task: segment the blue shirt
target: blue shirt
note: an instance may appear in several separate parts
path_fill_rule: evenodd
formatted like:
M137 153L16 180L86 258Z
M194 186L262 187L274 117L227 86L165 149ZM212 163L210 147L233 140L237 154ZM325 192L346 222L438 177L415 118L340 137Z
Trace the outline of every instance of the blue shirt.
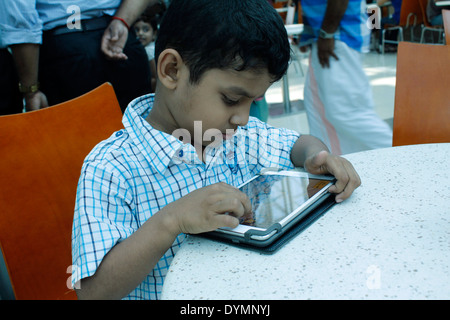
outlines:
M345 43L350 47L360 52L367 52L369 49L370 35L370 30L367 25L368 16L366 6L366 1L362 0L349 0L348 6L342 19L334 38ZM300 45L305 45L310 44L316 41L319 35L319 31L322 25L326 10L328 0L301 0L304 30L301 36Z
M391 3L394 9L394 14L393 12L392 18L396 21L397 25L400 21L400 16L401 10L402 0L391 0Z
M0 47L8 46L13 44L28 43L42 44L42 31L51 29L73 23L74 19L81 20L102 16L103 14L114 15L122 0L98 0L92 1L72 0L0 0Z
M78 185L73 226L72 247L73 266L72 284L85 277L93 276L103 258L116 244L130 236L147 220L166 205L197 189L219 182L224 182L236 186L252 177L264 167L294 168L290 158L291 149L300 135L292 130L274 128L252 117L245 127L240 127L232 139L224 141L221 145L215 148L206 148L205 162L200 161L192 144L184 144L173 136L154 129L145 119L153 104L153 95L146 95L133 100L126 110L123 119L124 129L115 133L108 139L98 144L85 159ZM152 271L140 285L124 299L159 299L166 273L175 254L187 235L180 234Z

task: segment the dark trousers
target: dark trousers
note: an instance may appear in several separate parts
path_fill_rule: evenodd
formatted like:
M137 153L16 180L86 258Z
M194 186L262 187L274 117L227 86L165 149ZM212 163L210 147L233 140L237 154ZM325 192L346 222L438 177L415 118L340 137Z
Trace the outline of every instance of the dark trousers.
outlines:
M60 35L54 35L50 32L44 32L43 41L40 53L39 78L42 92L46 94L50 106L79 96L95 88L105 82L110 82L113 86L123 113L130 101L137 97L150 92L151 88L149 63L145 50L136 37L134 30L130 30L127 43L123 51L128 57L127 61L116 61L108 60L102 52L100 47L104 29L99 30L74 32Z
M0 115L6 115L10 114L21 113L23 109L23 100L18 88L18 78L12 56L6 48L4 49L0 49Z

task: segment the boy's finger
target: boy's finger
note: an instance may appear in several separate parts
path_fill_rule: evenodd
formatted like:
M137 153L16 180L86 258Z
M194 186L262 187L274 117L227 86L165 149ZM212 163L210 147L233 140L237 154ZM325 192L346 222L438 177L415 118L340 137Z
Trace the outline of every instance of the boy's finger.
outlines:
M231 215L238 218L242 217L246 212L244 205L241 200L237 197L226 197L226 198L217 202L213 210L219 214L227 213L225 214Z
M334 186L330 187L330 192L337 193L336 202L341 202L346 199L350 197L353 192L361 183L359 176L356 172L351 164L345 161L343 164L341 169L337 175L336 174L337 181Z
M239 224L239 219L231 215L223 214L219 214L221 215L218 215L214 218L215 220L216 229L221 227L236 228Z
M226 184L221 182L221 183L217 184L222 188L221 193L225 198L223 199L228 199L228 201L232 201L232 203L228 202L229 205L239 207L237 206L242 206L238 209L241 210L242 208L242 215L251 212L251 204L250 200L247 195L234 186ZM230 207L230 210L226 210L228 211L232 211Z

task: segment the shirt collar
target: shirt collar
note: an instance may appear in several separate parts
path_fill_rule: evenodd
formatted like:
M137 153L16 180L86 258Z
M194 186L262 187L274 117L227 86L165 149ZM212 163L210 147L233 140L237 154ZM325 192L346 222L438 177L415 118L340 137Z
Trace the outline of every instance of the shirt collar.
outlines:
M129 104L124 114L123 121L124 126L133 142L144 156L149 163L158 173L163 174L174 156L177 150L183 147L183 143L171 135L167 134L152 127L145 119L152 109L154 101L154 94L149 94L137 98Z
M145 120L153 107L154 99L154 94L149 94L134 99L128 106L124 114L123 121L124 126L131 139L152 167L159 173L163 175L171 163L178 164L183 162L197 164L202 164L196 153L195 148L190 144L185 144L173 136L154 128ZM237 143L243 133L243 128L239 127L232 139L224 141L221 146L212 149L206 148L205 157L207 166L218 161L232 162L239 161L243 161L244 154L239 149ZM230 152L234 155L232 160Z

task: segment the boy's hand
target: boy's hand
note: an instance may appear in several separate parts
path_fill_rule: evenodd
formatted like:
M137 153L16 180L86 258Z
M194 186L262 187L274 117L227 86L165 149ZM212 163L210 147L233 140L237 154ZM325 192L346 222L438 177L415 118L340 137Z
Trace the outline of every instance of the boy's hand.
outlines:
M337 179L336 183L328 190L331 192L337 194L336 198L336 202L341 202L349 197L357 187L361 186L361 181L359 176L350 162L344 158L330 154L326 151L321 151L308 158L305 162L305 169L312 174L331 174Z
M202 188L192 192L176 201L171 204L175 213L175 222L178 228L179 233L188 233L193 234L212 231L220 227L228 227L235 228L239 223L239 218L251 212L251 206L250 201L246 195L235 187L222 182Z

